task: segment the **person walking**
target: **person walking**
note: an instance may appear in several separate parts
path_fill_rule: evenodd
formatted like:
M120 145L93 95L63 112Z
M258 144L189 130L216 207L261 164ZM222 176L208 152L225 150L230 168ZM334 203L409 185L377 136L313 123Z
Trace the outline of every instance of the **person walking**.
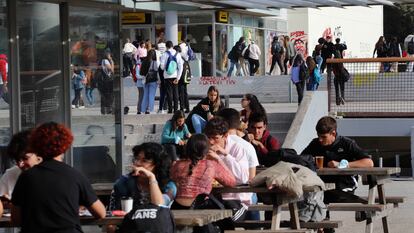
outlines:
M389 57L400 57L402 56L402 52L400 44L398 42L397 37L392 37L390 43L389 41L387 55ZM392 64L389 71L392 72L398 72L398 62L392 62Z
M285 51L283 46L280 42L278 37L274 35L273 40L271 46L272 61L270 70L268 74L269 75L271 75L277 61L277 63L281 72L281 74L285 73L283 64L282 63L282 56L284 52Z
M293 59L296 55L296 50L292 41L290 41L290 37L288 36L284 36L284 43L285 51L284 68L284 74L287 75L288 73L288 62L291 66L293 62Z
M188 96L187 87L191 80L192 75L190 66L189 62L191 58L188 53L193 50L190 48L189 41L180 43L179 47L181 50L181 56L183 60L183 71L180 79L178 85L179 100L180 110L184 111L185 113L189 113L190 111L189 99Z
M321 56L323 60L322 59L321 69L321 73L324 73L326 67L327 69L328 76L330 76L331 72L332 69L330 63L328 66L327 63L327 59L332 58L332 57L334 50L334 43L333 45L331 36L327 36L326 39L323 44L321 50Z
M241 76L241 63L240 65L239 60L242 56L242 53L245 48L245 39L244 37L240 37L239 39L233 47L228 55L229 61L230 59L230 64L229 69L227 75L228 77L232 76L234 68L235 65L236 67L236 76Z
M344 105L345 103L345 96L344 98L345 90L345 82L347 81L347 77L344 76L349 75L348 71L344 67L343 63L336 63L332 65L334 76L334 81L335 91L336 101L336 105ZM335 53L335 58L340 58L340 57L339 53Z
M114 98L113 87L114 64L111 54L107 52L102 60L100 66L101 72L97 72L99 77L95 77L100 80L100 84L98 85L98 89L100 93L101 99L101 114L111 114L113 113L112 108Z
M123 55L123 77L126 77L130 75L133 70L134 65L133 58L134 54L137 52L137 48L132 44L129 38L128 37L122 51Z
M303 57L302 54L298 53L295 58L293 64L292 70L291 77L292 82L295 84L297 90L298 100L298 104L300 104L303 98L305 86L306 81L308 77L308 71Z
M385 57L387 57L387 46L386 41L384 36L380 36L378 40L375 45L375 48L373 54L373 58L375 55L376 54L378 58ZM385 67L383 66L387 66L382 62L381 61L380 70L381 73L385 71Z
M248 51L249 49L248 56L249 66L250 76L254 76L258 70L260 64L259 60L261 55L261 51L260 49L254 41L255 40L251 40L251 43L247 49Z
M72 86L74 91L74 98L72 101L72 109L76 108L80 108L79 109L85 108L84 103L82 98L81 93L85 85L86 81L86 79L84 71L79 68L76 64L73 68L72 82Z

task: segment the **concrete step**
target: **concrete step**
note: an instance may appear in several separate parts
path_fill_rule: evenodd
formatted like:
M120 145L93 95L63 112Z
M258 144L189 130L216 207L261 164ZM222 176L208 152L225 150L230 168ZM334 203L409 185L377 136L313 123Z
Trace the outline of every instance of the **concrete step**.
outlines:
M267 129L271 131L280 131L287 132L289 129L291 125L291 122L285 121L283 122L269 122L267 126Z
M272 122L277 121L275 122L285 121L292 122L294 118L296 113L269 113L267 114L268 122Z
M112 124L105 124L99 123L101 124L72 124L72 130L75 135L88 135L109 134L115 134L115 126ZM124 124L124 132L127 136L127 134L146 134L161 133L165 123L149 124L151 123L144 125Z

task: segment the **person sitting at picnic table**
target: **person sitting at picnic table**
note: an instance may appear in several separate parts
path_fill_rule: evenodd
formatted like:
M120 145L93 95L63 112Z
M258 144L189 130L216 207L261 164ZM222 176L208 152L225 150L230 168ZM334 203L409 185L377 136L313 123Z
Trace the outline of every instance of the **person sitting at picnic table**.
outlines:
M161 144L163 145L167 152L171 157L173 161L177 160L183 155L184 151L184 147L187 141L187 139L191 137L191 133L190 133L186 124L185 123L185 116L184 111L180 110L176 110L172 118L165 123L161 136Z
M151 203L155 205L165 206L169 207L172 201L174 200L176 192L176 184L170 180L169 174L171 163L170 156L167 154L162 145L158 144L159 143L148 142L133 147L133 159L129 174L121 176L115 183L113 191L111 195L109 209L112 210L121 210L121 197L133 197L133 206Z
M270 161L273 161L273 159L269 160L268 156L269 152L279 150L280 148L280 144L278 140L270 134L269 130L267 130L267 116L260 113L255 113L250 115L249 119L248 130L248 134L244 138L252 144L255 148L258 160L260 165L270 166L274 164L269 164Z
M7 148L7 155L12 159L13 159L16 165L6 170L6 171L2 176L0 180L0 196L7 200L11 200L12 193L18 178L20 176L21 172L27 170L32 167L38 164L42 161L42 158L34 153L29 149L29 140L32 130L25 130L13 135L13 136Z
M266 115L266 112L264 108L257 98L254 94L245 94L241 100L241 105L243 109L240 112L240 117L241 121L245 123L247 129L247 125L249 120L250 115L255 114L253 113L258 113Z
M73 136L71 131L64 125L53 122L47 122L34 129L30 137L30 146L37 155L43 158L43 162L22 173L18 179L12 195L11 219L14 224L21 225L21 232L26 233L49 232L82 232L80 225L79 214L79 209L80 205L85 206L95 218L104 218L106 213L104 205L98 199L92 187L84 176L75 169L63 162L64 154L70 147L73 141Z
M190 132L201 133L203 130L207 122L213 118L216 113L220 110L224 108L224 104L221 100L218 88L215 86L210 86L207 93L207 97L201 100L192 110L187 118L186 123L188 125Z
M316 127L318 138L313 139L307 147L303 150L301 154L306 154L314 156L324 156L324 167L335 168L356 168L373 167L373 162L370 156L362 149L358 145L355 141L347 137L341 136L337 134L337 122L333 117L325 116L318 121ZM348 199L353 197L346 193L353 193L357 187L357 177L353 176L321 176L322 180L327 183L335 183L335 190L324 191L324 201L326 204L331 203L340 202L340 199ZM325 229L324 232L334 232L334 229ZM327 214L327 218L329 218L329 211Z
M236 180L234 176L220 157L209 145L209 139L203 134L195 134L189 139L187 143L185 157L175 162L171 169L171 178L177 183L177 196L171 208L174 209L189 209L198 195L203 194L209 194L212 189L212 185L215 180L222 185L228 187L234 187L236 184Z

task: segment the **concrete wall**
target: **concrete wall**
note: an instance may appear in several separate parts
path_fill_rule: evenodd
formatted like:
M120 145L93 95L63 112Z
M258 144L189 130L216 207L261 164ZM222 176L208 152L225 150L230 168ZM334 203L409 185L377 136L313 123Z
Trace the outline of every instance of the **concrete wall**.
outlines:
M379 37L383 34L383 6L360 7L354 6L341 8L329 7L289 10L288 24L289 33L297 31L304 31L308 39L308 53L311 54L317 42L318 38L328 34L332 35L334 39L338 37L347 44L348 48L346 52L346 57L372 57L374 46Z
M299 153L301 153L305 147L309 144L311 140L317 136L315 129L315 125L320 118L328 114L328 110L326 102L328 94L327 91L317 91L313 92L306 92L301 104L299 107L295 117L293 121L283 144L281 148L291 148L295 149Z

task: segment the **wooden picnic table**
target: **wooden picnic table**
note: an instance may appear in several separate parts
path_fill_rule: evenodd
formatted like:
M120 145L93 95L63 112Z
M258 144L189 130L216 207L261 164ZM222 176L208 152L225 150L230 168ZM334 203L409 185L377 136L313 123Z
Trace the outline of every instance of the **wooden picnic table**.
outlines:
M361 175L363 180L363 184L369 186L368 195L368 199L361 199L361 205L359 209L367 209L366 220L366 233L372 233L374 228L373 221L376 218L381 218L383 226L384 233L388 233L389 229L387 217L389 212L390 206L387 204L384 186L385 183L390 182L390 176L400 172L400 167L374 167L370 168L346 168L342 169L336 168L324 168L317 170L317 175L342 176L357 175ZM372 211L374 204L382 204L382 211ZM379 191L378 192L378 197L377 199L378 203L376 203L375 190ZM344 210L348 207L344 205L342 207ZM342 209L340 205L338 209ZM357 196L354 197L358 198Z
M290 223L291 221L292 232L294 232L301 229L298 212L297 201L301 200L301 198L293 197L288 195L285 191L277 189L269 189L266 187L251 187L247 185L232 187L213 187L213 193L241 193L250 192L266 194L272 194L272 201L273 209L272 213L271 230L280 230L281 214L283 205L288 204L291 218ZM309 192L313 192L322 191L321 187L317 186L304 186L302 190L306 193ZM334 184L327 184L326 186L329 188L334 188Z
M232 210L228 209L223 210L215 209L205 209L203 210L172 210L173 217L177 226L203 226L208 224L214 222L233 216ZM123 217L106 217L102 219L96 219L92 217L86 216L82 216L80 219L81 225L119 225L122 223ZM0 227L2 228L15 227L19 227L12 224L9 217L0 217Z

